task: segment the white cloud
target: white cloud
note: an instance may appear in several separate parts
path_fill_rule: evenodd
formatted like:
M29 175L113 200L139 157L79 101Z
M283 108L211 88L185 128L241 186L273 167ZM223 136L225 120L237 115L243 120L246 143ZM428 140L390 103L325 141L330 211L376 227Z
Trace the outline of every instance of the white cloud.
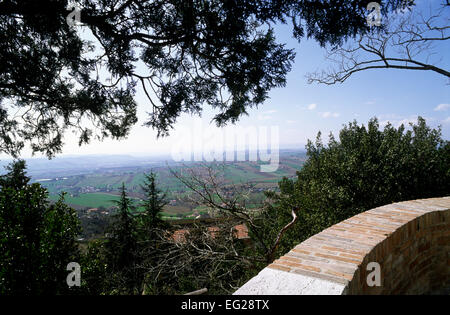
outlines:
M335 112L334 113L332 112L321 112L319 113L322 118L329 118L331 117L336 118L340 116L340 114Z
M263 114L273 114L279 112L276 110L271 110L263 112Z
M264 121L269 120L273 117L272 116L268 115L263 115L259 114L257 117L257 119L260 121Z
M450 116L448 117L441 122L444 124L450 124Z
M377 102L373 101L368 101L364 103L367 105L373 105Z
M438 106L434 108L434 111L446 111L446 110L450 109L450 104L439 104Z
M308 110L312 110L316 109L317 105L318 104L313 103L311 104L310 104L307 106Z

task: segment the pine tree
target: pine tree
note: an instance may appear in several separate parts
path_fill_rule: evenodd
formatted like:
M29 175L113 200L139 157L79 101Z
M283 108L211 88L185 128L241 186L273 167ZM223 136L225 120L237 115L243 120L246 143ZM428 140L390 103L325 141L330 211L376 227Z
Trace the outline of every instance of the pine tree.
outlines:
M158 262L158 252L163 250L161 242L158 242L158 237L164 234L158 234L158 229L167 229L168 225L161 219L161 214L165 205L167 205L166 194L156 187L156 174L152 172L145 174L144 184L140 186L146 195L143 201L140 205L145 210L141 213L140 220L140 250L139 248L140 260L144 267L141 271L143 281L142 288L146 293L151 292L156 293L159 291L155 288L159 287L160 276L147 271Z
M116 202L118 209L117 214L113 217L113 221L108 231L109 236L106 245L108 265L110 276L110 284L112 291L119 293L133 294L138 286L137 284L139 280L137 274L136 265L138 264L137 259L137 241L136 220L132 212L134 208L131 200L127 195L125 186L123 182L120 192L121 192L120 199Z
M8 187L13 188L17 190L22 188L29 183L30 179L26 174L26 163L23 159L19 159L4 167L8 172L0 177L0 187Z
M156 228L160 228L165 226L165 224L161 217L162 210L168 203L166 200L167 195L157 188L156 181L156 174L151 171L149 174L145 174L144 184L140 187L145 191L146 197L141 205L144 209L142 217L142 223L144 231L149 232Z

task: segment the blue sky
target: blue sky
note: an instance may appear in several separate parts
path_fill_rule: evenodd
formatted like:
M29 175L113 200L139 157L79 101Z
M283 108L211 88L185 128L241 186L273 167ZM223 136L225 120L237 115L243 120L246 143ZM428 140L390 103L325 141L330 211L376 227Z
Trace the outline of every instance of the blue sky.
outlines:
M297 54L292 71L288 74L286 87L272 90L269 94L270 98L257 109L250 109L248 117L243 117L236 126L278 126L280 137L280 147L303 149L308 139L314 139L319 130L326 136L330 131L336 135L343 125L356 119L360 123L366 124L371 117L377 117L383 125L388 121L397 126L402 122L415 121L419 115L426 118L428 124L435 127L441 124L444 138L450 139L450 81L443 76L429 71L393 70L387 69L363 71L356 74L342 84L330 85L308 84L305 75L318 69L324 69L332 65L325 58L325 50L312 40L304 40L300 43L291 37L292 31L290 26L283 25L276 28L276 35L279 42L286 43L289 48L294 48ZM149 128L139 126L145 121L146 113L151 109L140 91L137 97L139 105L139 122L133 129L127 140L119 141L106 140L79 147L75 137L67 135L63 154L141 154L170 153L171 148L178 138L177 131L193 127L194 119L188 115L183 115L178 121L172 136L162 139L156 139L156 132ZM450 69L450 44L448 40L433 51L443 59L437 64L446 70ZM214 111L206 107L201 118L202 125L207 126L214 115ZM421 9L423 4L436 3L441 1L418 1Z

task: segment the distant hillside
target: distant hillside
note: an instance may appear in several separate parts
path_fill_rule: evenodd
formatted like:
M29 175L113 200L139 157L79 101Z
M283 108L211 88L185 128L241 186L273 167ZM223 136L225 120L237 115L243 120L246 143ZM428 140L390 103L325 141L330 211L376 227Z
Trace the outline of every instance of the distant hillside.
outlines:
M170 173L170 168L177 169L188 167L200 167L203 163L176 163L172 161L165 161L157 157L146 158L142 157L114 156L88 156L84 157L68 157L51 160L39 159L27 160L33 181L39 182L50 191L52 201L56 199L58 194L64 191L68 193L67 202L75 208L84 208L111 207L120 186L124 183L130 196L138 199L143 197L140 186L144 179L144 173L152 170L158 174L158 183L161 189L166 192L171 203L168 207L168 213L190 212L193 208L184 201L187 191L184 185ZM248 182L255 183L255 196L260 195L266 190L276 188L278 182L283 176L290 177L295 176L296 171L300 169L306 157L304 151L284 150L280 152L280 164L278 170L272 173L260 172L260 162L228 162L224 164L224 177L230 184Z

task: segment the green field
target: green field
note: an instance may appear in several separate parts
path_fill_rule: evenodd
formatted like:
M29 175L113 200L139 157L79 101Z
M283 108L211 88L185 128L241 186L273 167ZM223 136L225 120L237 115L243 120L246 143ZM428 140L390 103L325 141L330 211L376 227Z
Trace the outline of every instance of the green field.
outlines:
M65 202L76 209L105 207L109 208L115 205L115 201L119 200L118 191L124 182L129 196L137 203L144 197L141 187L145 178L144 173L148 173L150 169L128 167L126 170L119 168L92 172L88 174L73 175L49 178L40 182L42 186L46 187L50 194L49 199L55 201L59 198L58 193L67 192ZM305 158L304 154L293 154L280 157L280 164L277 171L270 173L260 172L260 162L239 162L222 164L218 163L217 167L224 177L226 185L250 182L257 185L252 198L256 200L261 199L263 193L261 189L276 189L278 183L282 177L293 177L301 167ZM178 214L188 215L194 212L199 213L200 209L187 203L185 197L190 193L187 189L177 178L172 175L169 167L158 166L152 169L157 174L158 188L167 193L167 200L175 200L175 204L166 206L165 212L166 216L174 216ZM174 170L178 171L184 168L200 168L203 164L195 164L173 166Z
M119 201L119 196L110 194L100 193L88 193L84 194L80 194L79 196L71 196L66 193L65 200L66 203L72 206L83 207L89 207L94 208L103 207L108 208L115 205L115 201ZM59 199L59 196L55 194L50 194L49 198L51 201L55 201Z

